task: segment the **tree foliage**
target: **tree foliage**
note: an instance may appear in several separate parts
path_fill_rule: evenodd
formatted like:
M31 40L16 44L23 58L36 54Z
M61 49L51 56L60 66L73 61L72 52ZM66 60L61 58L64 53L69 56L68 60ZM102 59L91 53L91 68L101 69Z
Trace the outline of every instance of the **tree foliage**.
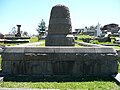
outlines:
M46 24L44 20L42 19L38 26L38 28L36 29L40 36L41 36L45 35L46 31L47 26L46 28L45 24Z
M23 31L23 36L28 36L28 32L27 31Z
M10 30L9 34L14 35L18 32L17 31L15 27L13 27L11 31Z

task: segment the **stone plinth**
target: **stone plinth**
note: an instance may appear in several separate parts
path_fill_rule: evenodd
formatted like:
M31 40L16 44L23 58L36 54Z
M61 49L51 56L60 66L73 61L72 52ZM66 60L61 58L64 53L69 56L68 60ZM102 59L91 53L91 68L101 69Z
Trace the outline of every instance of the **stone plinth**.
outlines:
M57 5L53 7L51 11L50 18L49 22L48 35L46 38L46 42L45 45L48 46L74 46L74 40L72 34L72 29L71 22L70 13L68 7L61 5Z
M46 75L52 76L57 75L66 76L111 76L118 73L118 69L117 56L116 51L112 48L101 47L100 49L99 47L93 48L94 47L88 48L84 48L66 47L6 47L3 52L2 55L2 73L6 75L31 75L48 76Z
M68 35L48 35L46 39L46 43L45 41L46 46L74 46L74 43L73 36L68 36L70 35L66 36Z

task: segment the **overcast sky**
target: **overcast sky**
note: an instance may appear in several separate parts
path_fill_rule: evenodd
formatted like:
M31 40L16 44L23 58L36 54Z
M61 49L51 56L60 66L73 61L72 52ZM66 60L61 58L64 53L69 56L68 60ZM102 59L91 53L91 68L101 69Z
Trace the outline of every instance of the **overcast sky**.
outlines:
M46 23L47 28L48 26L50 14L52 7L58 4L62 4L68 7L69 7L71 18L72 23L72 27L73 31L75 28L84 28L85 26L89 26L93 25L96 26L99 22L102 26L106 24L113 23L120 24L120 0L0 0L0 32L4 34L6 34L11 31L14 26L15 28L17 24L20 24L21 26L21 30L26 31L30 34L37 34L36 29L38 25L43 18Z

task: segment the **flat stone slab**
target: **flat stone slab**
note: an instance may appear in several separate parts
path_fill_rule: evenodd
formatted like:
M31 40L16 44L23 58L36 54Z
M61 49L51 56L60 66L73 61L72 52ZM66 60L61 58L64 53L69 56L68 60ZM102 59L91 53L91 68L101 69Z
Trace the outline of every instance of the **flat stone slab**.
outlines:
M113 48L109 47L81 47L83 48L79 47L68 47L70 46L67 47L63 46L65 47L61 47L57 46L59 47L53 46L49 47L7 47L4 49L4 53L7 53L5 52L10 53L24 53L29 52L44 53L102 53L106 54L104 53L111 54L116 54L116 52Z
M57 47L51 46L53 47L5 47L3 52L1 56L2 56L2 73L6 75L41 75L45 76L48 75L52 75L50 76L56 75L79 76L111 76L114 74L116 75L118 72L117 55L116 51L112 48L104 47L89 47L85 48L75 47Z

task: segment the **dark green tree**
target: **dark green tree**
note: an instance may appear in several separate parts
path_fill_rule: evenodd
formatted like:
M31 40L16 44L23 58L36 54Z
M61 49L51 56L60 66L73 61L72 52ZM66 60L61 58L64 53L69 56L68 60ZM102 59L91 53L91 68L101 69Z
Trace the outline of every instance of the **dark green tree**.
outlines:
M46 28L48 28L44 25L46 24L44 20L42 19L38 26L38 28L36 29L40 36L44 36L46 32Z
M28 36L28 32L27 31L23 31L23 36Z
M18 32L17 31L15 27L14 26L10 32L8 33L14 35Z

